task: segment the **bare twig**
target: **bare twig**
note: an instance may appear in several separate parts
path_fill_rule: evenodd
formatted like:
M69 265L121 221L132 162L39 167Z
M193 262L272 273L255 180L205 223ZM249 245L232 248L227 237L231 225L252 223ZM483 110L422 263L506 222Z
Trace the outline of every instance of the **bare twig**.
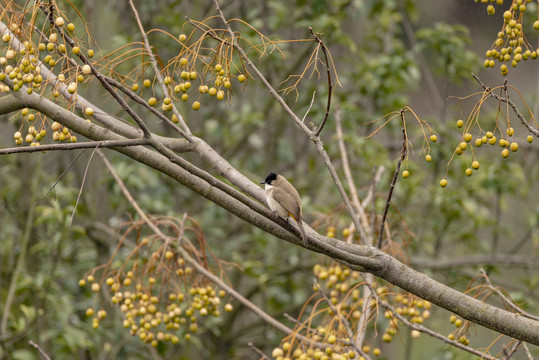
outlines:
M358 346L356 344L352 339L354 339L354 334L352 330L348 321L334 305L322 289L319 283L318 283L315 278L314 282L319 294L323 297L324 301L327 303L331 310L335 315L339 317L339 321L344 327L346 331L349 341L344 341L342 342L354 348L356 352L362 355L365 359L370 360L367 354Z
M255 346L252 342L248 342L248 345L251 350L260 356L261 359L266 360L270 360L270 358L262 351Z
M71 226L80 198L85 182L88 170L92 159L96 151L98 151L99 144L98 143L88 160L86 168L84 172L82 182L73 211L69 221L69 225Z
M146 50L156 76L163 92L165 94L170 97L168 90L164 82L164 80L158 67L157 62L150 46L146 32L145 32L141 21L139 17L138 12L132 0L129 0L129 4L133 12L141 33ZM191 133L189 128L185 122L183 118L173 103L173 111L179 121L179 123L182 127L183 130L186 134L189 138Z
M315 136L319 136L325 125L329 115L332 97L333 88L332 83L331 76L329 58L328 60L327 50L322 40L320 39L319 34L314 34L312 27L309 26L309 30L316 41L318 43L324 54L325 60L325 65L327 73L328 85L328 96L325 115L323 120L321 124L315 133Z
M40 354L47 360L51 360L51 359L40 347L40 346L31 340L27 343L33 347L37 349Z
M472 75L476 80L483 88L486 93L497 100L507 103L513 110L521 122L528 130L532 134L539 138L539 130L535 129L525 118L524 116L518 109L512 100L504 98L500 96L495 93L480 80L479 77L474 74Z
M354 206L355 206L362 221L362 225L368 234L371 234L371 231L368 219L365 212L365 209L359 199L357 190L350 167L349 160L342 129L342 112L340 107L337 107L335 116L336 124L336 130L341 157L342 166ZM369 238L364 242L372 244L372 239Z
M536 316L532 314L530 314L521 309L503 294L497 287L493 286L493 285L484 269L481 269L480 271L484 278L490 290L495 292L503 301L505 304L509 306L509 307L523 316L531 319L539 321L539 316Z
M35 205L38 203L50 193L64 176L65 176L70 169L75 163L78 159L85 151L87 149L85 149L80 152L77 155L64 171L53 185L47 192L47 193L42 196L41 198L36 201Z
M113 140L95 142L93 141L89 142L54 144L50 144L35 146L26 146L0 149L0 155L7 155L17 153L25 153L40 152L64 150L70 150L92 148L98 147L101 148L110 148L134 146L144 145L148 145L149 141L143 138L141 139Z
M400 113L402 124L403 142L401 151L401 155L396 168L390 187L382 219L380 226L380 231L377 244L378 249L382 248L384 229L386 219L387 215L389 209L394 188L400 172L400 167L406 156L407 142L406 128L405 119L405 112L406 108L402 108Z

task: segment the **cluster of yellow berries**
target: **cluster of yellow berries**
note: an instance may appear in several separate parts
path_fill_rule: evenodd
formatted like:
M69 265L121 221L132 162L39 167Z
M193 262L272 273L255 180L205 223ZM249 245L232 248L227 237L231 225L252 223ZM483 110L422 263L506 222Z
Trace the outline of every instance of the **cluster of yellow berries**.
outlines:
M397 294L394 298L394 304L395 310L398 314L408 318L411 323L421 324L431 316L430 310L431 306L430 302L407 295ZM382 336L382 340L385 342L391 342L398 329L399 319L395 317L393 313L389 310L384 313L385 317L390 320L387 328ZM416 338L420 336L420 332L416 330L412 330L412 337Z
M486 53L486 59L484 63L485 68L494 67L496 60L502 64L500 68L501 74L505 76L508 74L508 67L506 63L510 63L512 67L516 67L520 61L525 61L529 59L536 59L538 55L538 50L531 48L525 39L522 22L523 14L526 10L526 1L520 0L516 0L509 10L505 11L503 15L504 21L504 27L498 34L493 46ZM488 14L493 15L495 11L494 5L488 5L487 10ZM534 22L533 27L535 30L539 30L539 20ZM498 6L503 4L503 0L497 0ZM488 1L482 0L483 4Z
M272 352L272 357L276 360L346 360L350 359L361 360L366 360L362 355L358 357L356 351L349 348L349 346L343 346L337 343L336 335L330 335L325 338L328 346L324 348L316 347L311 347L307 349L301 346L295 346L289 342L285 342L279 347L275 348ZM378 348L372 349L372 354L376 356L380 356L382 351ZM366 345L361 349L367 354L371 352L371 346ZM317 332L327 335L324 328L318 328Z
M189 277L194 278L193 268L185 265L183 258L176 259L172 251L167 251L164 258L169 268L174 268L171 273L183 278L179 279L168 275L165 284L162 272L156 273L156 266L151 266L129 271L123 276L118 273L111 273L105 282L111 295L111 302L117 306L124 315L123 326L134 336L154 347L161 342L179 343L181 337L188 341L199 328L199 322L208 317L219 317L222 304L221 299L227 295L224 290L216 290L213 285L207 284L203 286L197 285L188 286ZM94 328L98 328L100 323L107 315L105 310L100 309L96 312L93 308L86 309L86 316L93 316L92 321ZM83 279L79 280L79 286L85 286L90 283L92 292L98 292L102 289L100 283L96 281L92 274ZM224 305L225 312L232 312L233 306L228 303Z
M353 271L333 262L330 266L325 266L318 264L314 265L313 272L315 277L323 288L330 290L329 295L330 300L334 305L338 303L347 295L350 290L359 279L359 274L357 271ZM360 290L354 289L349 300L356 302L360 299ZM340 309L346 313L349 305L343 303Z
M27 94L31 94L36 90L41 89L45 82L41 73L41 69L38 63L39 59L53 68L59 59L67 53L66 45L62 42L54 28L48 36L48 42L36 45L27 40L23 42L19 50L12 49L13 33L19 36L23 33L19 25L12 23L9 27L10 32L4 32L1 38L6 47L0 50L0 81L11 80L13 91L20 91L25 85ZM34 114L29 113L28 109L22 109L21 113L24 121L28 121L28 127L23 137L22 129L14 133L15 144L19 145L26 143L32 146L40 146L40 141L47 135L46 123L42 122L38 128L32 124L35 118ZM84 65L75 69L76 74L72 76L74 80L66 84L66 90L71 94L75 94L78 89L77 83L82 83L91 72L90 65ZM53 122L51 126L53 141L77 142L76 138L67 127L62 127L58 122ZM66 75L71 69L67 69L56 77L60 83L66 83ZM65 25L64 17L56 17L55 26L61 27ZM12 91L8 85L0 84L0 92L7 92ZM70 23L65 26L66 30L72 32L76 29L74 24ZM93 109L87 107L84 112L88 116L93 116ZM80 47L76 46L72 51L76 56L80 51ZM52 91L53 97L57 97L61 94L57 90ZM89 57L93 57L94 53L90 48L87 53Z
M474 140L472 134L467 132L463 134L461 142L458 145L455 150L455 155L462 155L468 148L473 143L477 149L486 144L494 145L497 144L502 148L501 155L503 158L507 158L511 152L517 152L519 148L518 142L514 139L515 134L515 130L509 125L506 131L507 137L505 139L502 132L499 141L492 131L485 132L482 136L478 137ZM471 167L467 167L465 171L466 176L471 176L474 170L478 170L480 167L480 162L474 159L471 164ZM460 118L456 123L457 128L462 128L464 125L464 121ZM440 181L440 187L446 187L448 183L445 178ZM529 135L525 138L528 143L533 143L533 135Z
M466 336L465 334L457 335L457 333L462 332L460 333L465 332L463 325L463 320L459 318L458 319L455 315L451 315L450 318L450 323L456 325L454 326L458 329L456 331L448 335L449 340L454 340L458 337L458 342L462 343L464 345L469 345L469 340ZM461 329L464 330L464 331L460 331Z
M200 82L198 87L198 98L191 104L192 109L196 111L200 109L201 105L200 100L201 96L207 94L211 97L215 97L219 101L223 100L232 87L232 83L230 70L225 68L220 62L213 65L207 65L204 69L203 74L200 78ZM199 73L194 69L194 63L190 63L187 57L181 57L177 62L179 69L175 71L179 81L174 81L174 76L166 76L163 81L168 88L168 93L173 93L184 102L188 101L197 91L194 90L193 81L199 78ZM172 110L172 99L168 97L163 99L161 107L162 111L168 111ZM143 79L143 88L150 88L153 82L149 79ZM159 102L155 97L151 97L148 101L149 106L154 106ZM238 74L237 79L241 84L247 80L245 74ZM141 88L138 83L134 83L131 88L132 91L137 91ZM188 39L184 33L179 36L179 41L183 43ZM174 115L172 118L173 122L179 121Z

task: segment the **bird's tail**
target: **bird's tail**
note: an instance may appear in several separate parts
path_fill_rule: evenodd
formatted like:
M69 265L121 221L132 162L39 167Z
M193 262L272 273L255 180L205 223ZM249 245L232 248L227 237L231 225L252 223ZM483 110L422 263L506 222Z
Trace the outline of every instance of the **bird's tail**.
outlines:
M308 245L308 243L306 235L304 230L302 216L300 216L297 222L301 235L303 242L306 248Z

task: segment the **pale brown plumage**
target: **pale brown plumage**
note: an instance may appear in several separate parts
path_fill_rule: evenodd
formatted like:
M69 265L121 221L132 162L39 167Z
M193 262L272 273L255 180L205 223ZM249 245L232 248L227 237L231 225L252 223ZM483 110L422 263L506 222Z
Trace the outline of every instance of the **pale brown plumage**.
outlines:
M303 217L301 203L301 199L297 191L290 182L289 182L282 176L271 172L263 183L266 184L266 195L270 209L275 212L280 216L287 219L290 215L297 223L305 246L308 245L303 226Z

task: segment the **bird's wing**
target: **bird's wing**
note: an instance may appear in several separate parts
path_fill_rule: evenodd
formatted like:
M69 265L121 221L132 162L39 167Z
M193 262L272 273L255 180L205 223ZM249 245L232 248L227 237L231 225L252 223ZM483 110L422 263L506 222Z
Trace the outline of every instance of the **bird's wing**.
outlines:
M289 182L284 182L278 187L273 187L273 196L276 202L282 205L285 210L297 221L301 218L301 207L300 203L296 202L292 196L287 196L287 194L292 193L298 194L296 190ZM300 195L297 195L298 200Z

